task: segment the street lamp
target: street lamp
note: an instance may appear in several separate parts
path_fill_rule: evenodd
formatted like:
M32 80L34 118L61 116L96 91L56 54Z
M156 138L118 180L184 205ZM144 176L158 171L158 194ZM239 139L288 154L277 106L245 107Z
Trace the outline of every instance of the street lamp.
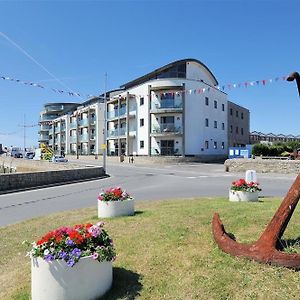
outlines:
M287 77L287 81L293 81L295 79L297 84L299 96L300 96L300 76L298 72L294 72L292 73Z
M104 94L104 132L103 151L103 167L105 175L106 173L106 164L107 146L107 140L106 142L107 136L107 101L106 95L107 83L107 73L105 73L105 77Z

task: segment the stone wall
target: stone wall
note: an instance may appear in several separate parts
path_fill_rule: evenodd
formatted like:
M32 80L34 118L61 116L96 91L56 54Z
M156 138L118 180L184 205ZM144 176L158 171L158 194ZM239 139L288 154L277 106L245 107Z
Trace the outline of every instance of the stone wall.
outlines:
M248 170L254 170L259 173L275 173L292 174L296 174L300 173L300 160L288 160L266 159L257 158L253 159L245 159L227 159L224 164L226 171L231 172L242 172Z
M0 193L11 190L20 190L28 188L48 185L75 181L102 177L105 175L104 171L102 167L87 167L83 168L80 168L65 170L43 171L22 173L2 174L0 176Z

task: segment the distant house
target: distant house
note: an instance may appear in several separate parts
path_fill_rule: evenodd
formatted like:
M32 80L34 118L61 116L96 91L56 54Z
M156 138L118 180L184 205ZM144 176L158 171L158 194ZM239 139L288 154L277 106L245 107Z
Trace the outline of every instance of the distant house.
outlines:
M253 144L259 143L262 142L267 142L271 143L282 142L296 141L300 142L300 135L298 135L296 136L291 134L287 135L281 134L265 133L267 134L257 131L252 131L250 134L250 143Z

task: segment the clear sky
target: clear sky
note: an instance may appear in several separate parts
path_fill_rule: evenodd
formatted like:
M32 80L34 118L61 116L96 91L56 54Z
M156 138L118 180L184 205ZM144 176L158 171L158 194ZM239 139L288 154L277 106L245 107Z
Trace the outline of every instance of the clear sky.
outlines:
M125 83L173 61L186 58L195 58L204 63L213 73L221 86L230 84L273 79L274 83L226 90L230 100L248 108L251 114L250 123L251 130L288 134L300 134L299 120L300 104L295 82L275 81L276 77L286 76L294 71L300 72L300 1L254 1L239 0L233 1L183 1L162 0L158 1L37 1L0 1L0 75L14 79L13 81L0 79L0 143L6 146L14 145L23 147L23 134L24 114L26 126L38 124L39 113L46 102L80 102L86 100L88 95L98 95L104 91L104 73L108 74L108 89L114 89ZM38 127L26 127L26 147L38 144ZM74 97L64 93L55 92L51 89L78 92L82 97ZM44 89L15 81L17 79L43 85Z

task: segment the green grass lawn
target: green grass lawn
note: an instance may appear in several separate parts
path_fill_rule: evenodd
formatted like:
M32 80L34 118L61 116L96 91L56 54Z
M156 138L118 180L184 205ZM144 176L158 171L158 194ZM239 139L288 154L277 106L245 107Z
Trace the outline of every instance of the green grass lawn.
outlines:
M136 216L107 219L105 227L114 240L118 257L114 264L114 276L113 287L104 299L291 299L299 299L300 287L300 273L290 269L265 265L243 259L234 258L220 251L213 240L211 228L211 222L214 211L219 213L227 231L233 233L239 242L253 242L258 238L280 204L280 199L268 199L255 203L233 203L225 199L205 198L136 203ZM98 222L96 206L91 208L60 213L5 227L0 229L0 284L1 282L0 299L30 299L30 259L25 257L26 251L21 242L26 239L30 241L36 240L48 231L63 225L70 225L89 222ZM284 236L286 240L299 240L300 232L300 214L297 208Z

